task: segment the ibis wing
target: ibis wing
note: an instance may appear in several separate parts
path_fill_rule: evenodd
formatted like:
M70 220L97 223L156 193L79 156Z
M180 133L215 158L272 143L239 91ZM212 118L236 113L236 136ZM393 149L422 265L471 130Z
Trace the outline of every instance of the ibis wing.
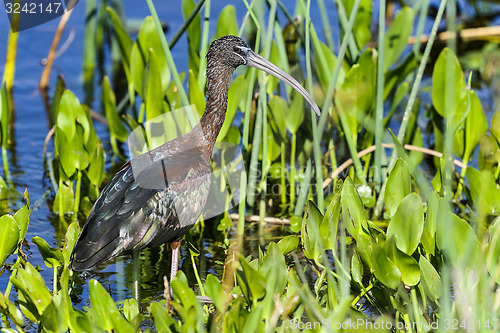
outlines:
M188 154L184 155L171 156L167 159L158 161L135 176L130 161L117 173L103 190L91 211L73 251L71 259L71 268L78 271L83 270L110 259L120 254L143 248L152 243L159 243L155 238L156 234L162 234L161 239L169 239L165 235L166 230L158 230L163 227L158 222L158 211L162 211L164 220L174 224L176 218L173 206L173 198L170 194L172 186L181 183L188 177L193 166L205 168L210 166L200 158L200 154ZM155 182L159 185L154 188L150 185Z
M141 209L159 190L140 187L135 181L133 172L129 162L117 173L103 190L91 211L73 251L71 261L71 266L73 270L83 270L109 259L125 251L120 234L121 230L132 227L133 223L144 223L144 217ZM149 226L145 223L143 227L148 228Z

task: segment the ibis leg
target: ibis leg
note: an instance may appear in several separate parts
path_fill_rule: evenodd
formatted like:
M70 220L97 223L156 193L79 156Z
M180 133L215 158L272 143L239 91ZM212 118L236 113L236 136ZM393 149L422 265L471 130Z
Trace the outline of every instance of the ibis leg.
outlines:
M172 251L171 265L170 284L175 277L178 270L179 262L179 256L180 248L182 240L179 240L181 241L171 243Z
M135 299L139 305L140 303L140 268L139 255L139 251L134 251L132 254L133 269L134 289L134 293Z
M171 242L172 252L171 267L170 284L172 281L175 277L178 270L179 260L179 255L181 243L181 241L177 241L179 242ZM213 302L209 297L203 296L197 296L198 301L202 303L213 303ZM171 296L172 298L173 294L171 287L170 288L170 298Z

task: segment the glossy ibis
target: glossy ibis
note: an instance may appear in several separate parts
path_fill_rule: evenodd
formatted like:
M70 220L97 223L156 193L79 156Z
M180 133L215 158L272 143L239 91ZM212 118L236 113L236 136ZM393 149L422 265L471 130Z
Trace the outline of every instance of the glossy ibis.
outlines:
M211 180L211 168L210 161L213 148L225 118L229 86L235 69L241 65L248 65L262 70L289 84L301 94L311 105L316 114L320 114L319 108L311 97L297 81L273 64L252 51L245 41L236 36L224 36L212 42L207 54L207 70L206 109L198 124L188 133L164 144L129 161L114 176L101 193L90 213L72 253L70 267L76 271L84 270L124 253L129 253L168 242L172 242L171 280L176 275L178 264L181 239L195 223L203 211L210 188ZM138 169L133 165L143 165ZM149 186L155 184L162 186Z

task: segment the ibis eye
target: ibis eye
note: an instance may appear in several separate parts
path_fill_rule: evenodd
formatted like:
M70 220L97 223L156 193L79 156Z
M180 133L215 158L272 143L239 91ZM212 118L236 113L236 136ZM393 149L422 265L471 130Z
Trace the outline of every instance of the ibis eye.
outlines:
M233 51L238 54L241 55L245 56L247 54L247 50L244 48L240 46L234 46Z

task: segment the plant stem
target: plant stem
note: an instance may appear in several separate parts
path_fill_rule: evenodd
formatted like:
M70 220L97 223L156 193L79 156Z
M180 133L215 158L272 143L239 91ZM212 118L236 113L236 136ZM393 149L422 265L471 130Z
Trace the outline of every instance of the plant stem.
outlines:
M307 197L307 193L308 194L310 189L311 173L312 166L311 161L311 159L308 159L306 169L304 176L303 181L300 188L299 194L295 208L294 213L294 215L299 216L303 215L303 211Z
M321 212L324 212L324 196L322 184L323 180L322 170L323 170L321 161L322 157L320 142L322 137L320 134L315 116L311 116L313 143L313 149L315 164L315 170L317 194L317 205ZM308 90L311 95L313 95L313 87L311 63L310 44L310 10L311 0L307 0L306 19L305 45L307 76Z
M349 149L353 162L356 171L356 175L363 185L367 185L366 179L366 175L364 174L360 159L358 155L356 144L354 140L354 137L351 131L350 127L340 100L337 100L337 106L338 112L341 123Z
M6 299L9 299L10 293L11 292L13 283L12 282L12 278L16 276L17 274L18 269L16 268L14 268L9 278L8 282L4 295ZM18 266L21 260L21 258L18 253L18 256L14 265L14 267L16 267Z
M417 323L417 329L418 333L422 333L422 329L421 325L419 325L422 312L420 309L415 289L415 287L411 287L411 292L410 290L411 296L411 301L413 309L413 323Z
M328 13L325 7L323 0L318 0L317 2L320 10L320 14L322 19L323 25L324 36L326 40L328 46L331 50L335 49L332 37L332 32L327 13Z
M247 204L252 210L255 202L255 195L257 179L258 159L262 127L262 113L257 110L254 126L252 149L250 156L249 172L248 179ZM255 69L252 69L250 83L248 88L247 105L245 116L243 146L244 150L248 152L248 138L250 122L251 104L253 96L253 83L255 79ZM255 15L251 12L251 16L257 27L257 35L255 48L255 52L258 52L260 41L260 33L261 31L259 22L256 19ZM248 10L251 11L251 10L246 1ZM247 131L245 136L245 130Z
M53 267L53 289L52 294L55 295L57 294L57 267L55 264Z
M286 162L285 143L283 138L283 140L280 145L281 165L280 176L280 180L281 192L280 190L282 208L282 212L284 215L285 210L285 206L287 202L286 187L286 176L285 178Z
M210 10L211 5L210 0L207 0L206 3L202 37L200 54L205 55L207 52L208 44L209 28ZM198 83L200 87L204 87L206 82L205 70L206 66L206 57L204 56L200 56L200 59L198 75Z
M198 3L186 19L183 24L171 38L168 44L171 50L183 34L187 29L193 20L200 11L204 4L206 0L200 0ZM201 65L200 68L201 70Z
M172 55L160 22L158 15L154 6L152 0L146 0L152 16L158 36L159 36L163 49L165 53L167 64L171 72L178 90L181 100L183 106L187 106L191 104L190 103L187 95L179 75L176 68ZM193 115L191 113L187 113L190 124L194 127L197 122Z
M333 95L336 84L345 56L350 37L351 37L353 27L357 13L359 8L360 0L355 0L355 2L347 26L338 55L331 81L330 81L322 108L321 107L322 113L318 125L320 138L321 136L322 138L328 116L328 112L327 112L332 104L333 99Z
M296 142L297 136L296 138L296 133L292 133L291 145L290 166L290 174L289 178L290 190L290 206L289 211L293 213L295 205L296 189Z
M372 289L374 285L371 283L365 288L363 288L362 292L356 296L352 302L351 303L351 307L353 307L354 308L359 300L363 297Z
M384 101L383 102L385 68L384 61L385 37L385 15L386 7L385 0L380 0L378 30L378 54L376 96L376 105L375 128L375 144L376 148L375 153L375 162L374 179L377 184L380 184L382 176L381 163L383 150L381 145L384 133L383 130L383 115L384 111L383 107Z
M7 150L6 147L2 147L2 154L4 173L7 181L8 180L10 179L9 169L8 160ZM7 135L6 133L5 135Z
M206 294L197 269L194 257L195 256L191 253L190 255L194 273L195 277L200 289L200 292L202 296L206 296Z
M403 142L409 120L416 98L419 88L430 54L445 7L447 0L443 0L441 3L433 25L429 39L427 44L413 84L409 99L403 117L397 138L401 142ZM378 197L373 216L374 219L378 218L381 212L384 201L384 196L386 184L388 182L384 181ZM389 173L395 163L397 156L394 149L389 165L388 169Z
M77 179L75 193L75 197L74 212L73 221L76 221L77 219L79 208L80 200L81 186L82 174L81 170L78 170L77 173ZM61 197L60 200L61 202Z
M344 40L347 36L348 40L348 45L350 53L352 59L356 59L359 55L359 52L355 37L351 32L352 30L351 19L356 17L359 5L359 2L354 4L349 21L347 18L347 14L342 0L336 0L339 22L341 26L344 31Z

